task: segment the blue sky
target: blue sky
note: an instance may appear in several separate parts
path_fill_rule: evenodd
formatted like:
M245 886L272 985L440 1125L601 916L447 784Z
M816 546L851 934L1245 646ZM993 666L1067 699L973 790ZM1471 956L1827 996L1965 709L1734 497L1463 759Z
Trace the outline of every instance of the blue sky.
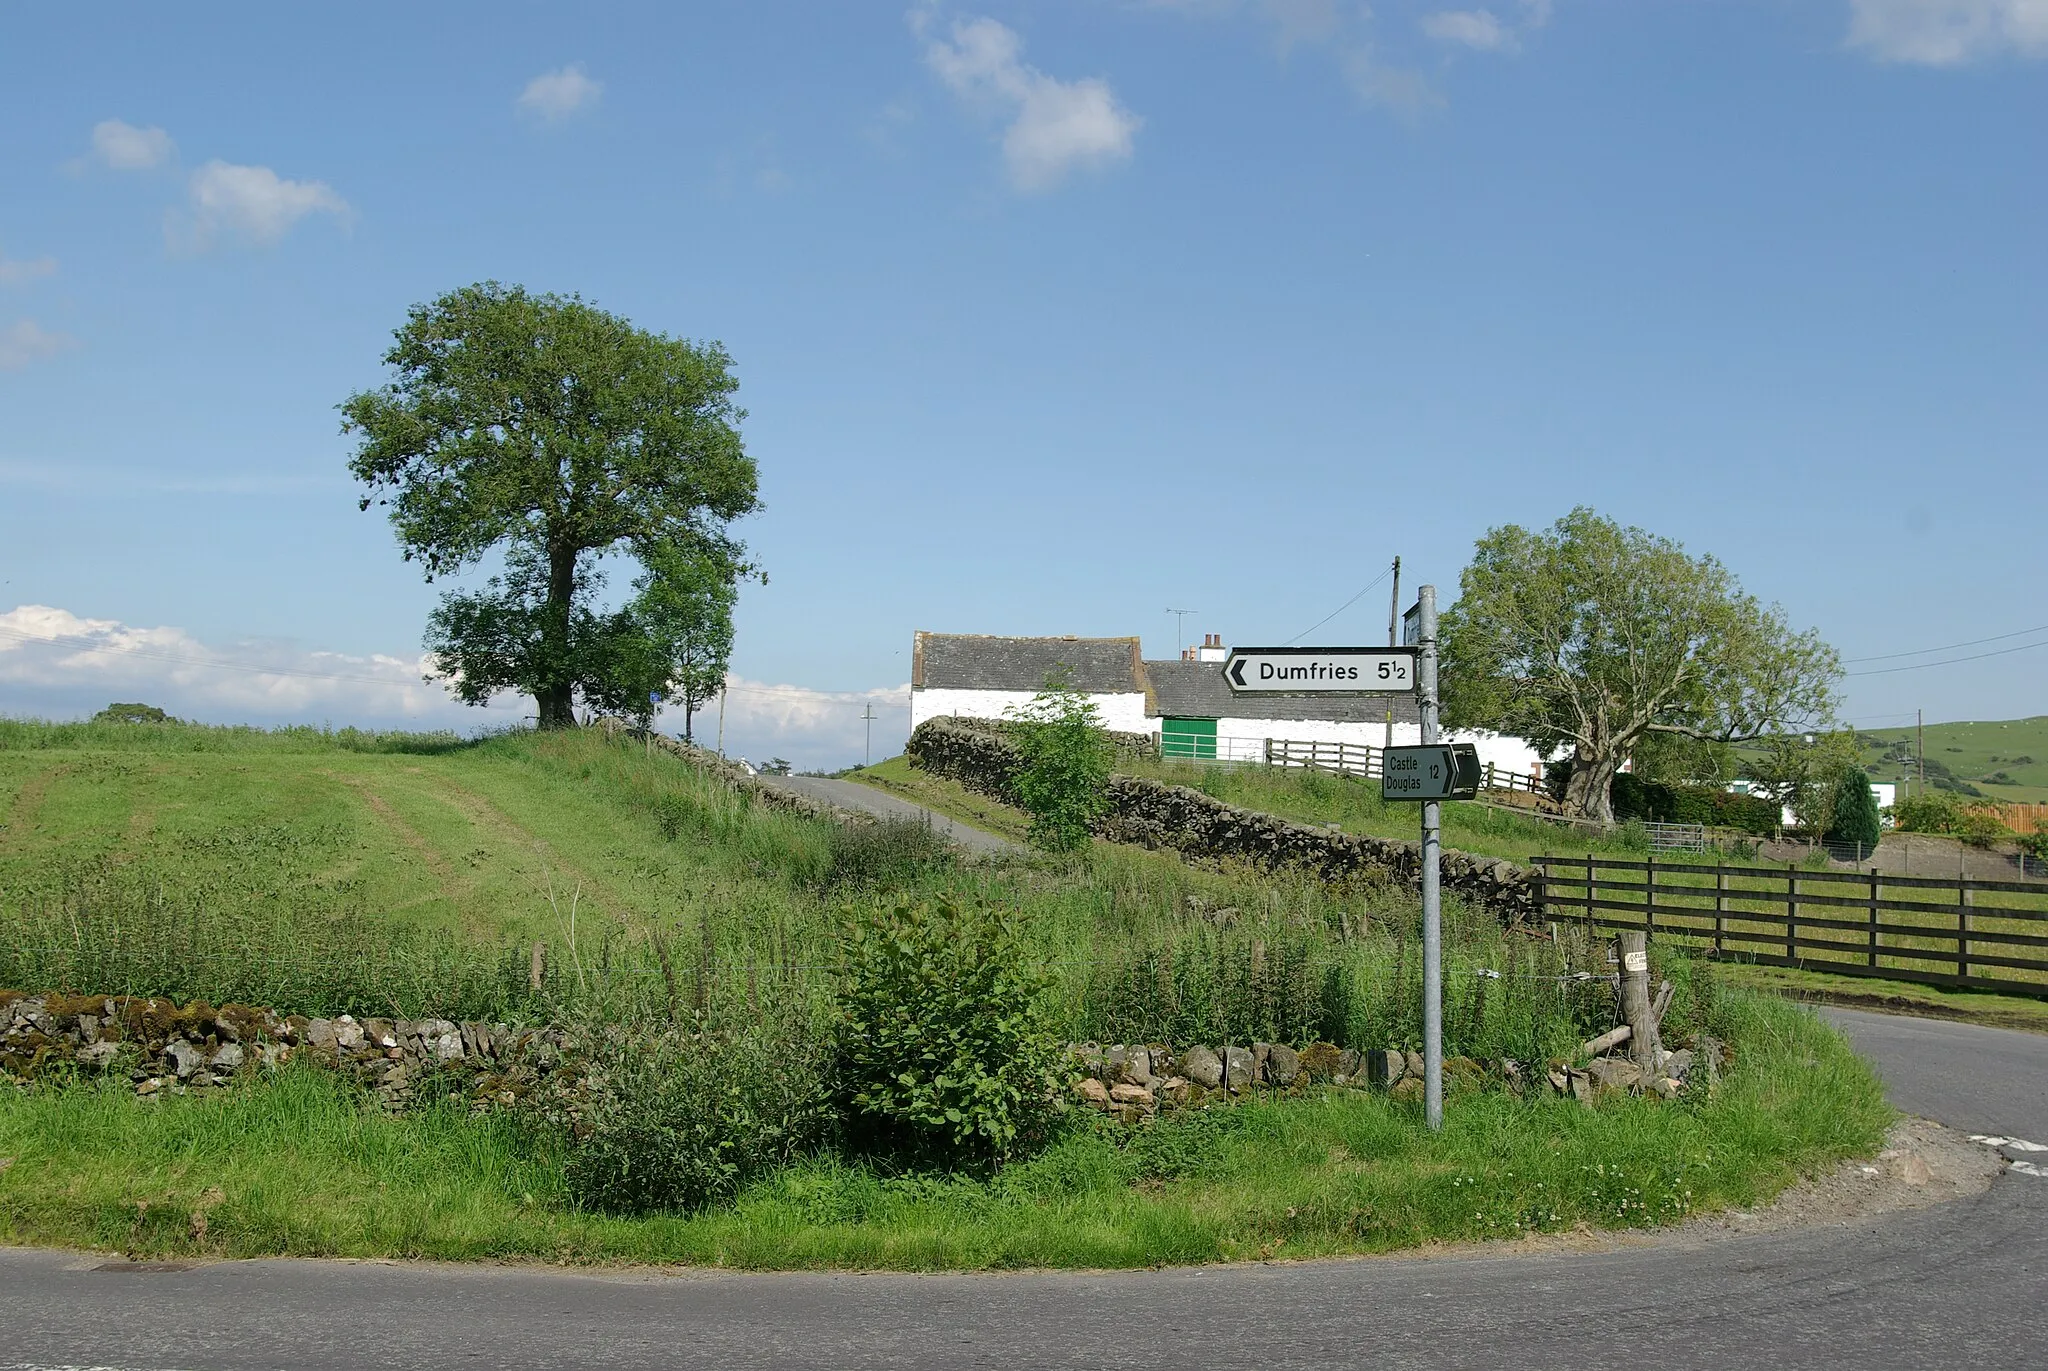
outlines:
M583 295L652 329L724 342L736 359L767 508L742 530L771 575L741 603L731 745L820 764L858 758L863 705L878 703L877 752L900 741L911 630L1144 634L1152 655L1172 655L1176 623L1235 642L1288 640L1345 603L1398 552L1406 579L1452 587L1475 538L1497 523L1545 524L1579 502L1712 553L1856 659L2048 626L2041 545L2048 296L2048 0L1489 0L1488 5L1232 0L793 4L11 7L0 57L0 712L74 713L138 695L205 719L477 723L410 680L432 597L378 518L356 512L334 405L383 378L378 358L409 304L485 277ZM1848 714L1867 723L2048 713L2048 647L1931 669L1851 677ZM1384 586L1316 633L1331 642L1384 633ZM1947 654L1954 658L2048 639L2037 632Z

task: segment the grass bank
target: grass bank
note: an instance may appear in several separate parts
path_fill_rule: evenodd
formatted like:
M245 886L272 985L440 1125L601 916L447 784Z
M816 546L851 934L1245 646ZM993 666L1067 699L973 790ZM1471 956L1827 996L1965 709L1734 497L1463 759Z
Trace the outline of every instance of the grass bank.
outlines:
M0 1228L8 1241L123 1251L138 1257L334 1256L700 1264L745 1269L834 1268L957 1270L1113 1267L1384 1252L1430 1244L1569 1230L1639 1228L1767 1199L1797 1176L1876 1147L1891 1119L1875 1077L1832 1030L1801 1009L1766 996L1736 996L1729 1005L1743 1049L1718 1098L1671 1105L1621 1097L1596 1109L1487 1093L1452 1097L1443 1134L1428 1134L1414 1107L1359 1093L1210 1109L1133 1132L1082 1122L1042 1155L985 1180L941 1175L889 1175L825 1154L781 1170L709 1213L624 1219L579 1212L565 1198L555 1136L439 1107L397 1119L374 1112L337 1080L309 1071L287 1071L266 1086L213 1098L140 1100L118 1088L0 1089Z

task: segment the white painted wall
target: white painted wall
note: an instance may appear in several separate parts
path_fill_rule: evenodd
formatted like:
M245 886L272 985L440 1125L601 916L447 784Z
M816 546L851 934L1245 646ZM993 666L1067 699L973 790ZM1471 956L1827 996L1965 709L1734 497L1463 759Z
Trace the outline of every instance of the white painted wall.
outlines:
M949 716L998 720L1007 717L1010 710L1029 703L1037 692L921 688L911 692L911 729L928 719ZM1158 733L1159 721L1145 717L1146 697L1141 693L1088 694L1100 714L1103 727L1117 732Z

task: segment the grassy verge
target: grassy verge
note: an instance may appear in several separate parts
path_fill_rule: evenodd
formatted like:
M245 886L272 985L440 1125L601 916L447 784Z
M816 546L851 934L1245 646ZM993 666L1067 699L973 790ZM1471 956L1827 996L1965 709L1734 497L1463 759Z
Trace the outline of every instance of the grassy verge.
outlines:
M1715 976L1722 982L1809 1003L1821 1003L1979 1024L1985 1026L2048 1034L2048 1002L1981 992L1946 989L1918 984L1794 969L1748 965L1732 961L1715 964Z
M91 1086L0 1093L0 1232L8 1242L71 1245L151 1257L283 1255L703 1264L739 1268L879 1268L908 1270L1107 1267L1364 1253L1577 1228L1638 1228L1764 1200L1802 1173L1876 1148L1891 1117L1874 1076L1837 1034L1803 1010L1767 996L1736 996L1731 1005L1743 1050L1719 1098L1674 1106L1621 1098L1592 1111L1565 1101L1523 1103L1499 1094L1453 1097L1441 1136L1423 1130L1415 1107L1356 1093L1204 1111L1133 1134L1082 1124L1046 1152L987 1181L951 1176L887 1176L825 1155L773 1174L722 1209L628 1220L578 1212L564 1198L556 1141L506 1119L433 1109L400 1119L374 1113L330 1077L298 1071L236 1095L151 1101Z

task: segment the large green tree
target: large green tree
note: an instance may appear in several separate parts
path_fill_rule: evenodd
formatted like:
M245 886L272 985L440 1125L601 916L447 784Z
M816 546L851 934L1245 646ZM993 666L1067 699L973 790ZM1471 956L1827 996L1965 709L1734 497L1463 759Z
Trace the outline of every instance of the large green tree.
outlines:
M1540 532L1509 524L1486 533L1461 577L1459 598L1441 623L1443 715L1451 727L1491 729L1523 736L1547 753L1568 752L1573 761L1566 794L1567 811L1611 823L1611 778L1646 739L1669 736L1703 746L1741 742L1798 729L1833 716L1839 656L1811 631L1795 632L1780 608L1759 603L1714 557L1690 557L1677 542L1615 523L1582 506Z
M460 698L475 705L508 688L533 696L542 728L571 724L577 702L634 714L675 675L658 633L674 616L677 595L724 614L728 650L733 584L753 571L728 525L758 508L756 468L741 442L731 359L717 343L698 344L652 333L582 301L485 281L413 308L383 360L395 373L387 385L351 396L342 406L344 430L360 439L350 469L366 489L360 507L386 506L407 559L420 561L429 581L470 568L495 553L504 565L481 589L447 594L429 622L427 645ZM596 604L606 557L628 556L645 569L637 601L609 611Z

